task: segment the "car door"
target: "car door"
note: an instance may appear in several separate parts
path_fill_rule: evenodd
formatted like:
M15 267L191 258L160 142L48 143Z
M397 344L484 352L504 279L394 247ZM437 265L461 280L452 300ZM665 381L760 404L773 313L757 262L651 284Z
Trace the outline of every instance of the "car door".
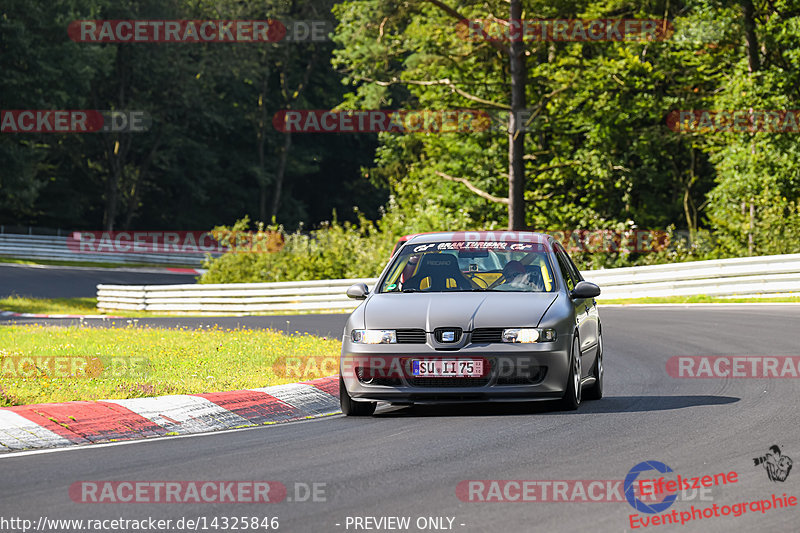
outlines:
M575 314L580 343L583 373L585 375L594 363L593 359L587 360L586 355L592 353L591 348L596 344L596 326L592 317L593 299L571 299ZM568 292L571 292L582 279L579 272L561 246L556 244L555 250L558 263L566 284Z
M599 322L599 315L595 298L582 299L582 309L586 316L582 323L583 327L580 329L581 339L581 347L582 351L592 350L598 342ZM563 249L561 251L571 274L576 279L576 283L583 280L582 276L572 260Z

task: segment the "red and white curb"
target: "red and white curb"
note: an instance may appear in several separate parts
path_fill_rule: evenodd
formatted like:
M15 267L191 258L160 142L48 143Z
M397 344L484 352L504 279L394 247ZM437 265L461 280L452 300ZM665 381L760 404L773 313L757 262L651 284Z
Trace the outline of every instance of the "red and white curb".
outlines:
M201 275L208 271L206 269L194 268L184 268L170 267L165 269L167 271L173 273L192 274Z
M300 383L237 391L116 400L86 401L26 405L0 409L0 452L131 440L169 435L181 435L255 426L331 415L339 412L338 387L338 375Z

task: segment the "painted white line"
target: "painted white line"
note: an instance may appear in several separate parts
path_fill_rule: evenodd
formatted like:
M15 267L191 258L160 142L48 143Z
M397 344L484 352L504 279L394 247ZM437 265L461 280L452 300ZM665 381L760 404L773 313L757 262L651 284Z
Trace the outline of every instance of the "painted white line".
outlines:
M305 384L288 384L262 388L252 389L250 390L266 393L275 397L288 404L293 406L310 415L325 414L337 411L339 410L339 399L311 385Z
M34 447L39 448L43 447L70 446L72 442L12 411L0 410L0 442L7 449L22 449Z
M115 403L128 409L141 416L146 418L163 427L169 432L184 434L213 431L251 424L248 420L202 397L186 395L174 395L161 397L111 400L103 400L104 402Z

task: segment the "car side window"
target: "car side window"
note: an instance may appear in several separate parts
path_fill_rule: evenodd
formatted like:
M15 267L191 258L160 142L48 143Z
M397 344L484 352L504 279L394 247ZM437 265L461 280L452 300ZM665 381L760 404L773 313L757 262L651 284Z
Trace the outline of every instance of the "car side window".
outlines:
M579 281L583 281L583 278L578 269L572 260L566 252L562 251L563 255L566 260L567 265L575 280L576 285Z
M569 264L566 258L566 254L560 247L556 247L555 249L558 265L566 284L569 291L572 291L575 287L576 281L568 265Z

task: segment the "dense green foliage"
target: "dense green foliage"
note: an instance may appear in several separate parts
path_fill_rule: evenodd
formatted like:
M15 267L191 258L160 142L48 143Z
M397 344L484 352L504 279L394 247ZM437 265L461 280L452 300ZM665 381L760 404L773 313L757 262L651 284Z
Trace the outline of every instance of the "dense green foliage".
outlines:
M708 0L694 2L531 1L525 1L523 18L585 19L614 17L670 20L676 32L664 41L592 42L527 42L527 102L536 114L526 138L526 194L528 227L544 230L575 228L665 228L671 225L694 234L703 227L714 231L713 243L696 243L677 255L696 250L694 255L780 253L800 250L800 240L795 236L798 222L797 133L761 133L677 132L668 128L666 118L672 110L797 110L800 68L798 6L791 2L757 3L751 16L744 8L749 1L730 4ZM510 91L507 58L486 42L464 40L451 30L455 15L431 0L398 1L356 0L340 3L333 10L342 22L333 63L347 71L353 88L344 101L366 107L389 103L407 108L483 107L478 100L507 105ZM485 134L469 136L427 135L382 138L373 179L390 187L404 207L432 198L451 210L465 209L472 220L503 220L505 207L470 192L462 183L442 180L443 174L463 179L496 197L505 198L508 143L504 135ZM469 19L508 18L507 1L458 2L458 15ZM750 65L748 47L757 49L758 67ZM748 44L745 30L749 22L754 26L753 42ZM605 258L602 262L613 265L617 258Z
M86 228L199 229L257 220L288 229L284 251L274 254L231 254L211 264L204 281L282 280L376 275L398 235L420 231L505 227L508 220L509 143L505 121L512 91L507 43L467 39L455 29L459 19L509 19L509 0L300 0L214 1L6 0L0 8L0 92L3 109L145 109L155 118L148 133L74 135L0 134L0 223ZM800 5L794 0L724 2L719 0L522 0L523 19L639 18L670 21L675 33L660 41L525 42L525 97L531 118L524 134L525 224L535 230L653 228L685 236L668 250L652 254L578 253L580 262L593 267L800 251L800 133L673 131L666 118L675 110L800 110ZM246 45L200 44L87 44L70 41L65 26L74 19L171 18L267 19L325 19L337 24L332 41ZM491 112L498 120L492 130L471 133L285 134L272 127L271 118L280 109L331 109L471 109Z
M99 44L73 42L66 31L71 21L89 19L266 19L291 20L332 19L330 1L265 0L256 2L190 0L8 0L0 3L0 108L5 109L83 109L148 111L154 122L146 133L57 134L53 133L0 133L0 224L40 226L67 229L171 229L200 230L236 220L247 214L264 221L276 216L289 227L330 218L332 208L351 220L354 200L373 218L389 196L363 180L360 167L371 162L376 144L375 136L295 135L287 152L286 137L272 127L272 115L284 108L329 108L340 103L343 93L339 75L330 66L331 42L225 44L221 43ZM276 195L282 154L287 153L280 195Z
M441 224L451 227L466 227L470 222L463 217L452 217L435 204L411 213L401 212L394 203L390 201L389 208L375 224L358 212L359 218L357 223L333 221L309 232L297 231L288 234L282 226L258 224L251 228L247 217L232 226L214 228L223 231L223 235L236 235L249 230L258 235L265 231L281 231L286 235L283 249L276 253L252 253L248 252L228 253L206 265L209 270L202 276L201 283L208 283L313 280L318 279L341 279L376 276L387 262L398 236L411 233L424 232L428 228ZM223 239L223 244L234 244Z

